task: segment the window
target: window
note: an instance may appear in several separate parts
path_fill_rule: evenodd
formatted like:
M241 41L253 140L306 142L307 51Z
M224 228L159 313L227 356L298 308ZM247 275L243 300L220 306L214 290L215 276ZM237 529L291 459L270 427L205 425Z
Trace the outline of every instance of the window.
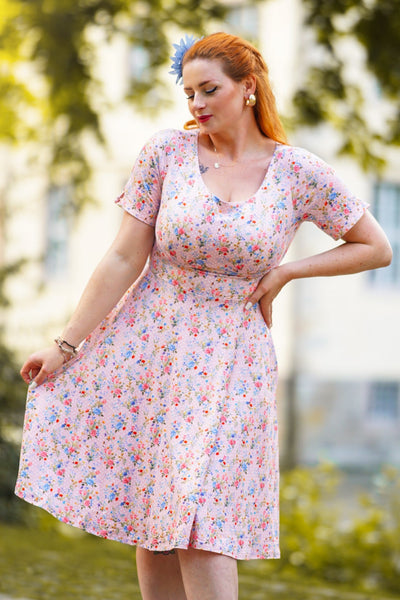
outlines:
M367 409L367 413L371 420L396 420L399 415L399 408L400 384L397 382L374 382L370 385Z
M65 275L68 265L68 256L70 225L70 220L68 216L68 189L65 185L61 187L54 187L50 189L47 199L46 238L45 244L44 269L46 278L57 278Z
M131 77L135 80L148 80L149 75L150 57L149 51L143 47L137 45L131 46L129 60Z
M238 4L230 7L225 18L231 32L237 35L241 36L250 41L254 42L258 39L259 33L258 27L259 23L258 7L253 5L243 4Z
M375 270L370 272L370 280L374 286L387 287L400 287L400 184L384 182L380 182L375 185L374 193L373 210L374 214L386 233L392 246L393 256L391 266Z

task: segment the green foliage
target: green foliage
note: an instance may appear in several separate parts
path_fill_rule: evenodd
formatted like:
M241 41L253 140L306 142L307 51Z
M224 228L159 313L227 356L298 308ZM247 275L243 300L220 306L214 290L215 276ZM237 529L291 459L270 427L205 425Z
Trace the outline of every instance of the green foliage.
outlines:
M364 169L380 170L385 164L381 157L383 145L400 143L400 68L398 58L400 51L400 0L376 0L371 2L361 0L304 0L305 14L305 24L313 33L317 47L318 64L312 64L308 69L303 82L294 97L294 124L312 126L327 122L340 132L343 142L339 152L356 158ZM364 50L366 70L374 77L377 93L393 105L393 115L387 118L386 124L378 130L367 113L361 88L346 75L345 62L339 50L341 41L352 38Z
M26 387L19 375L16 361L13 355L0 340L0 520L7 521L18 520L22 518L23 507L14 496L14 488L18 467L19 445L14 440L15 432L20 430L22 424Z
M0 55L2 66L0 73L0 140L22 144L33 138L44 147L49 156L49 172L51 183L58 184L67 181L75 186L75 208L79 208L87 196L86 184L90 175L90 169L83 147L84 136L90 135L100 142L104 142L101 127L101 112L106 103L101 84L95 77L93 66L96 58L96 44L93 40L93 33L100 34L105 42L122 35L131 45L143 48L149 61L143 77L132 81L126 99L138 106L156 107L166 100L159 73L160 66L164 65L170 53L170 43L167 39L168 30L175 25L187 31L202 32L209 20L223 15L226 9L213 0L0 0Z
M89 134L102 142L101 112L106 103L100 82L96 79L93 68L96 56L93 31L106 43L116 36L122 36L134 47L140 48L147 63L142 75L130 80L126 98L138 108L155 110L169 101L160 75L171 51L168 35L177 27L186 32L204 33L210 21L223 18L227 6L216 0L0 0L0 138L8 142L21 143L35 139L47 149L51 183L70 181L76 188L74 208L79 208L87 195L85 185L91 173L82 143L84 136ZM318 64L312 64L294 98L294 113L290 122L295 125L317 126L323 122L329 122L345 136L341 152L355 157L363 167L379 169L383 164L380 155L381 143L400 144L400 70L398 58L400 51L400 12L399 0L362 1L358 0L304 0L305 25L312 31L318 48ZM338 43L348 37L357 40L366 53L365 65L376 80L382 94L397 108L384 131L376 131L366 116L361 91L353 82L346 79L345 66L338 50Z
M291 580L300 577L307 581L331 583L343 585L346 590L377 591L396 594L399 590L400 572L400 473L396 469L386 468L376 480L374 488L362 496L358 505L346 497L346 488L341 483L340 473L333 466L326 465L311 469L299 468L283 474L281 489L281 546L282 558L278 561L262 562L258 564L265 577L282 578Z
M381 473L358 505L347 499L345 486L341 480L341 473L326 465L315 468L291 470L283 475L281 490L281 540L282 558L278 560L239 562L240 599L245 600L257 600L270 598L274 600L386 600L399 597L400 517L400 472L389 468ZM32 509L31 528L13 528L0 524L0 593L37 600L66 600L83 597L89 600L101 597L114 600L140 598L134 566L134 551L130 546L97 538L61 523L40 509Z
M22 425L26 391L26 387L19 375L19 371L15 357L2 341L3 332L0 325L0 521L21 520L23 512L23 507L14 496L14 486L18 468L19 446L14 440L16 432L20 431ZM0 306L3 310L10 304L5 291L5 283L7 278L17 273L25 261L21 260L0 268Z

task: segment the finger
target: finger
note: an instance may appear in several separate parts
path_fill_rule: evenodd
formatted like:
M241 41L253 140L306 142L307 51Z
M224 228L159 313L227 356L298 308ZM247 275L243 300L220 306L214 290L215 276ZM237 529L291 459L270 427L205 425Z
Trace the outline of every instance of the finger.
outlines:
M21 369L20 372L20 374L25 383L29 384L32 380L34 376L33 373L32 368L29 367L24 365Z
M268 328L272 328L272 304L268 304L267 306L260 306L263 318Z
M261 312L265 322L269 329L270 328L272 327L272 317L273 299L263 296L259 303Z
M40 370L40 366L36 365L34 365L30 362L26 362L22 367L20 371L20 374L22 378L25 382L29 384L36 376L39 372Z
M47 370L43 367L42 367L39 372L38 374L31 383L30 386L31 389L34 389L45 381L47 377Z
M245 310L250 310L253 305L258 303L265 292L266 291L263 292L260 288L256 288L256 289L248 298L245 306Z

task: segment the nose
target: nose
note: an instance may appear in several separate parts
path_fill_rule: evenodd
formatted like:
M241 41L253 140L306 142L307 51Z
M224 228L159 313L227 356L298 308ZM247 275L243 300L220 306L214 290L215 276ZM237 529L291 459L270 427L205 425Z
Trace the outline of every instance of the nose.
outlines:
M192 106L194 110L198 110L204 108L206 103L205 102L204 96L198 93L195 93L193 99L193 101Z

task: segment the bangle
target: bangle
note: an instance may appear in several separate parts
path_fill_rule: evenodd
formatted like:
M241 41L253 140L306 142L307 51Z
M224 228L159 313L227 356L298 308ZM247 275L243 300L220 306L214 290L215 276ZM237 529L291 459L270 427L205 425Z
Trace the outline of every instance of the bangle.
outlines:
M67 346L73 350L74 352L75 354L77 350L77 347L72 345L65 340L61 340L62 344L66 345ZM59 340L62 338L56 338Z
M74 346L63 340L59 337L58 337L53 341L55 342L62 353L63 354L64 362L66 362L76 355L77 353L77 347Z

